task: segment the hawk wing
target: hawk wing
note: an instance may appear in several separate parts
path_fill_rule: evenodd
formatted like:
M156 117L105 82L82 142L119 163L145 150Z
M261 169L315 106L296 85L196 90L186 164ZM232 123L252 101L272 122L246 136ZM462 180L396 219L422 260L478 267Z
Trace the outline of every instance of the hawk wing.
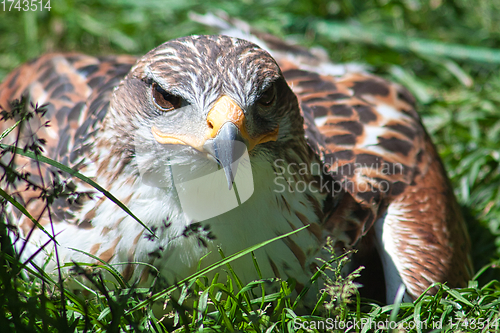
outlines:
M470 247L464 220L439 157L414 108L413 98L404 88L368 74L349 74L338 78L322 76L291 67L284 70L284 74L301 102L309 144L321 158L328 171L349 195L344 197L327 222L344 231L349 237L349 245L355 245L375 225L375 241L383 263L387 283L388 299L393 300L399 283L404 282L410 295L415 298L434 282L448 282L450 286L463 287L473 274L469 253Z
M136 58L129 56L94 57L78 54L47 54L16 69L0 84L0 105L8 111L10 102L27 95L31 101L38 101L38 105L47 104L44 119L52 119L47 128L40 117L33 118L21 129L20 146L31 143L38 137L46 140L45 148L48 157L77 170L83 171L88 164L88 155L93 144L95 134L99 128L109 107L109 101L113 90L136 62ZM46 188L52 181L64 185L64 194L59 197L51 207L53 220L67 222L72 220L74 210L79 209L94 191L90 188L86 188L84 183L78 183L78 188L68 175L41 162L39 174L38 167L31 159L23 158L18 155L16 159L17 166L22 166L21 171L30 173L30 181L39 188ZM47 208L39 204L38 198L42 191L38 188L26 190L24 184L16 187L10 193L43 225L48 224ZM31 230L32 222L15 209L16 220L23 218L19 225L26 233ZM14 124L14 120L0 123L0 131ZM8 137L3 143L14 144L15 134ZM10 157L6 155L1 158L2 168L6 165Z

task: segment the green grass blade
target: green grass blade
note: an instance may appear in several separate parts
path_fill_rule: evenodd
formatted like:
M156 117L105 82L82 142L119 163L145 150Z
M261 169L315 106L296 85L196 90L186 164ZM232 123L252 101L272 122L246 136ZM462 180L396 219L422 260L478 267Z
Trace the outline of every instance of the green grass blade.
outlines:
M1 141L8 135L20 124L22 120L19 120L13 125L7 129L3 131L1 135L0 136L0 141Z
M395 298L392 310L391 309L390 320L391 322L395 322L397 319L398 314L401 307L402 300L406 290L405 286L402 283L398 288Z
M31 215L23 206L1 188L0 189L0 195L13 205L27 217L39 228L53 241L57 243L55 239L49 232L45 230L43 226L33 217Z

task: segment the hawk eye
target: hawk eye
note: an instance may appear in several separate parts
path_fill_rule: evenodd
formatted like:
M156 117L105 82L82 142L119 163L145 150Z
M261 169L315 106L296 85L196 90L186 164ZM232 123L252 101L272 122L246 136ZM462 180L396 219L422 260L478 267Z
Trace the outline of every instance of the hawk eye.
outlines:
M182 102L182 98L178 96L171 94L164 90L162 87L155 82L152 85L152 95L153 101L156 107L160 110L165 112L173 110L180 107Z
M273 104L274 101L276 96L275 85L273 84L263 92L257 102L259 104L262 106L267 107Z

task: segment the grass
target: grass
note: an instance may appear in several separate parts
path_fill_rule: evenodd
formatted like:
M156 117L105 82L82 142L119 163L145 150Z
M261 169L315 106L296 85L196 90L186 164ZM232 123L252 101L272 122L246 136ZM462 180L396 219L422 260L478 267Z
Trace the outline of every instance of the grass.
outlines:
M324 295L327 307L320 303L319 311L306 317L294 313L291 281L259 281L254 286L259 290L271 283L276 287L262 300L250 291L238 292L237 272L224 279L191 278L179 287L185 289L178 295L194 297L194 308L173 310L172 317L159 321L152 314L152 306L147 300L157 294L158 285L144 289L120 284L117 274L99 275L100 270L110 270L105 266L76 268L78 274L89 282L88 293L96 296L84 301L38 270L32 269L32 281L25 280L26 268L13 257L3 221L1 231L0 299L4 301L0 323L3 331L71 332L76 331L167 331L177 322L180 330L207 332L215 331L292 332L313 328L320 330L321 320L336 319L338 324L366 320L374 323L389 320L414 332L443 331L489 332L498 331L500 304L499 264L500 252L500 69L499 51L500 47L500 2L493 0L465 1L419 0L337 1L302 0L186 1L120 1L116 0L92 1L51 0L51 11L32 12L0 11L0 80L16 66L45 52L58 51L77 51L92 54L130 53L143 54L165 40L195 33L214 33L207 28L188 20L189 11L204 12L222 9L231 15L243 19L258 28L309 47L318 45L324 48L335 62L357 62L369 65L374 73L403 84L416 96L423 120L440 152L467 220L473 244L473 258L477 272L489 264L465 289L453 290L441 285L436 296L423 296L415 302L383 306L360 298L352 288L352 281L335 273ZM419 320L428 325L422 329L408 326ZM331 262L334 273L342 264L342 258ZM109 290L103 280L119 286L116 291ZM274 300L275 307L267 307L268 300ZM373 325L369 331L378 331Z

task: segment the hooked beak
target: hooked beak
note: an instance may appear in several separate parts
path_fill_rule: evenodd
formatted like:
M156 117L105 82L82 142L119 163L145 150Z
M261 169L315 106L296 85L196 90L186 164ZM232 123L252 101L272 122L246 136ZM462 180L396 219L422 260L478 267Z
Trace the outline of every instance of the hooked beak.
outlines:
M247 148L244 138L243 138L239 129L233 122L226 122L219 130L217 135L212 139L207 140L204 146L204 149L217 160L218 164L223 168L228 184L229 191L231 190L236 174L239 160Z

